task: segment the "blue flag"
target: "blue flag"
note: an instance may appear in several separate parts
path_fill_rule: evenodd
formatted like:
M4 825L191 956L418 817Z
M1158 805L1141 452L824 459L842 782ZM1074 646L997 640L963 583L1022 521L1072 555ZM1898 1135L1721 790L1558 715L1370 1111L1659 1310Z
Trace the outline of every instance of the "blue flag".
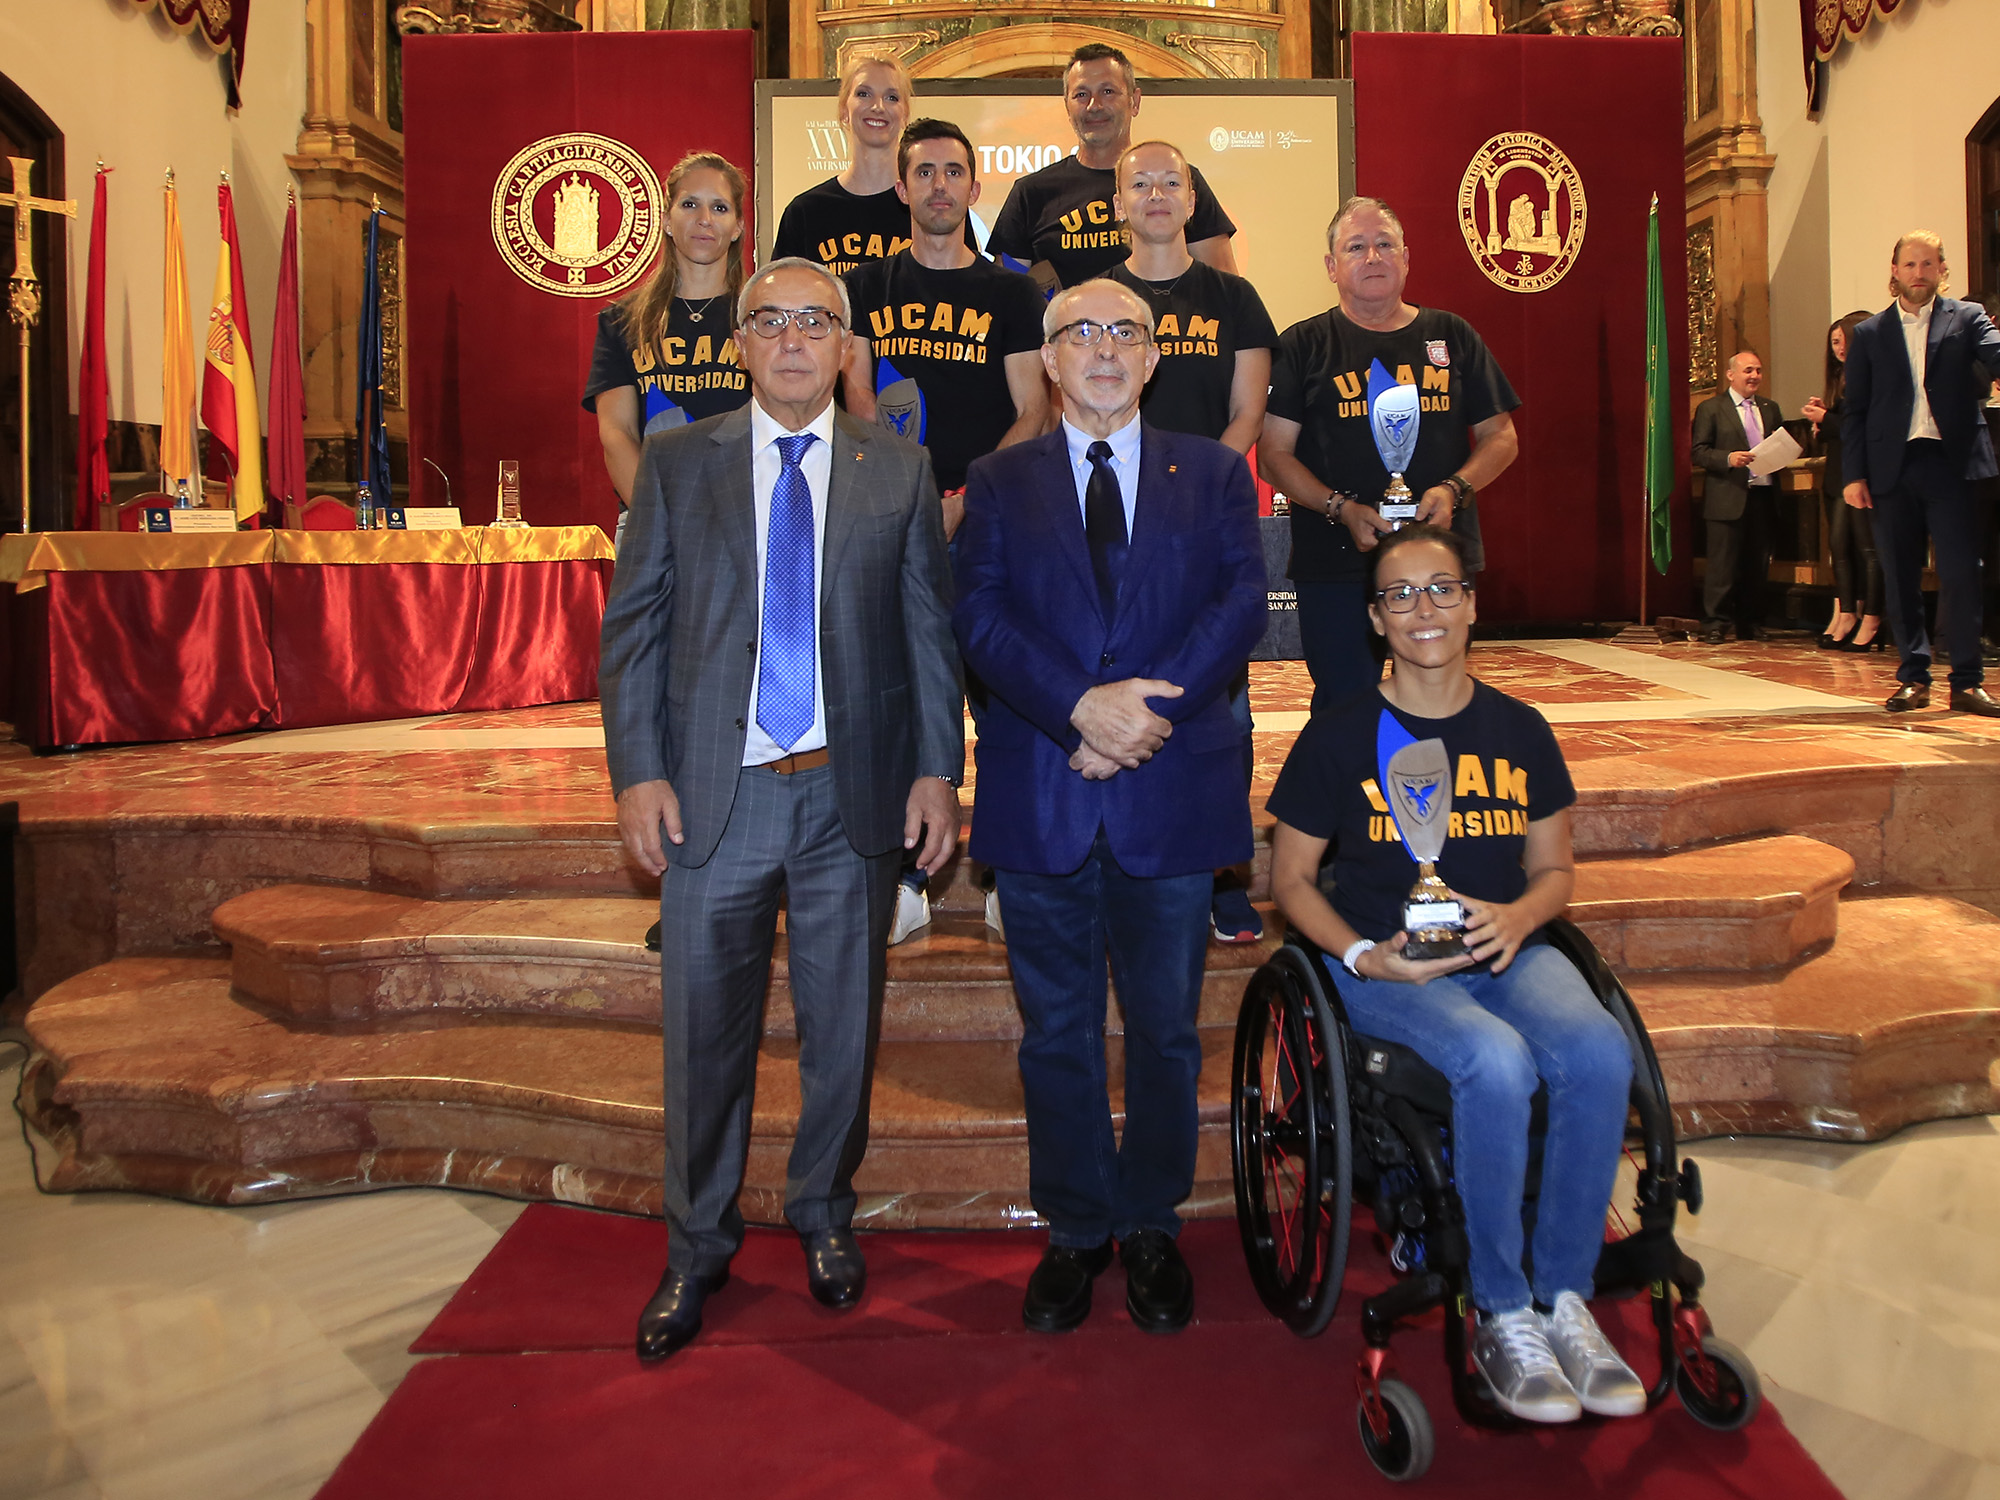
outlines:
M364 283L359 325L357 359L356 447L357 479L370 485L374 504L379 507L389 505L391 497L389 446L382 396L383 360L379 265L379 222L383 212L377 208L369 215L365 243Z

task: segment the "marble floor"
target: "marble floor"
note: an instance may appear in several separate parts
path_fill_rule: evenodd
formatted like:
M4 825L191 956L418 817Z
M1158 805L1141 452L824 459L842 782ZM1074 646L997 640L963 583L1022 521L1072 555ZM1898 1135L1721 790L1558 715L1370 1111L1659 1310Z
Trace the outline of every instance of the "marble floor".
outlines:
M20 1133L0 1129L0 1500L234 1500L311 1496L415 1361L406 1348L522 1208L474 1194L417 1189L254 1208L220 1209L121 1194L42 1196ZM1691 1148L1704 1170L1708 1204L1683 1234L1709 1273L1708 1301L1718 1332L1749 1353L1787 1422L1850 1500L2000 1500L2000 1305L1990 1275L2000 1224L2000 1120L1980 1118L1924 1124L1867 1147L1765 1139L1712 1140ZM16 1049L0 1047L11 1083Z

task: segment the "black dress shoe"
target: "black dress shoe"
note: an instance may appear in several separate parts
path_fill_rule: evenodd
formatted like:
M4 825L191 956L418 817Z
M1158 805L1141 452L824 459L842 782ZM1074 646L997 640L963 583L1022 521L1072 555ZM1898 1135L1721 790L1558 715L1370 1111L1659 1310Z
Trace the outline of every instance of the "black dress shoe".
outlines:
M1127 1286L1126 1307L1133 1322L1144 1331L1156 1333L1177 1332L1190 1321L1193 1305L1192 1276L1172 1237L1158 1229L1144 1229L1129 1236L1121 1243L1120 1256L1126 1271Z
M1714 645L1719 645L1724 643L1726 635L1726 627L1720 622L1710 622L1703 627L1702 638L1705 644Z
M2000 700L1995 700L1981 685L1966 689L1954 689L1950 692L1949 705L1953 711L1975 714L1980 716L2000 718Z
M846 1310L859 1303L866 1283L866 1264L852 1230L844 1228L829 1228L799 1235L806 1259L808 1287L813 1297L823 1305L836 1310Z
M1112 1247L1110 1239L1091 1249L1049 1245L1029 1280L1023 1306L1023 1322L1030 1330L1045 1332L1060 1332L1079 1326L1091 1312L1093 1280L1111 1265Z
M1929 707L1930 691L1928 684L1904 683L1886 700L1885 709L1891 713L1907 712Z
M703 1305L707 1297L721 1290L728 1280L728 1270L706 1276L668 1269L638 1321L637 1352L640 1360L650 1362L663 1359L692 1340L701 1330Z
M656 953L661 951L662 938L661 934L662 926L661 922L656 922L648 928L644 938L644 944L647 950Z

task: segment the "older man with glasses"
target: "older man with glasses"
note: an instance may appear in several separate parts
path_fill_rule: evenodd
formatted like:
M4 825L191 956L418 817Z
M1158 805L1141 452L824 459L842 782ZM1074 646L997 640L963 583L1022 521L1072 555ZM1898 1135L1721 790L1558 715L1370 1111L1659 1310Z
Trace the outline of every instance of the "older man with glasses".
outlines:
M938 492L921 448L835 411L831 392L850 346L850 311L843 285L820 264L783 258L741 288L735 337L752 392L744 408L657 434L646 442L603 626L600 684L609 765L623 843L637 866L661 880L667 1270L638 1323L639 1357L662 1359L700 1332L704 1301L723 1287L745 1226L737 1201L747 1154L761 1017L782 893L799 1045L800 1118L787 1172L785 1216L803 1241L809 1291L826 1306L845 1310L861 1299L866 1268L852 1229L884 983L886 939L903 850L934 873L956 845L964 754L960 679L950 631L951 596Z
M1212 439L1157 429L1139 418L1140 397L1158 360L1147 302L1125 285L1094 279L1056 295L1045 314L1043 364L1064 395L1064 417L1057 430L972 463L956 562L961 597L953 619L966 665L986 682L990 698L977 743L980 808L970 853L997 871L1012 975L1025 1026L1019 1053L1029 1133L1031 1203L1050 1224L1049 1244L1029 1283L1022 1313L1028 1328L1054 1333L1081 1323L1117 1240L1131 1317L1145 1331L1175 1331L1192 1315L1193 1283L1174 1243L1194 1177L1201 1048L1196 1023L1207 940L1211 871L1249 858L1252 832L1241 783L1240 737L1225 696L1265 626L1265 585L1254 487L1242 456ZM1123 1010L1124 1136L1114 1137L1105 1038L1107 956Z

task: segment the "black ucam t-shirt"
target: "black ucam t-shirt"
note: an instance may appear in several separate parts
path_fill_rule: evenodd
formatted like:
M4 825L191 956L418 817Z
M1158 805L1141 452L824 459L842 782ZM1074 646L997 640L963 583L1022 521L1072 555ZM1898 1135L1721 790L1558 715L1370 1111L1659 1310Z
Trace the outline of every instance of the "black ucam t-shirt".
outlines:
M1476 332L1460 316L1424 307L1406 327L1386 334L1359 328L1336 307L1290 327L1278 338L1267 413L1301 424L1294 455L1316 477L1333 488L1378 506L1391 478L1376 445L1370 419L1370 374L1377 361L1396 383L1420 388L1419 436L1405 481L1416 498L1457 470L1472 452L1472 427L1520 405L1520 400ZM1369 555L1357 551L1345 524L1332 524L1320 510L1293 506L1290 578L1319 581L1363 579L1369 574ZM1457 512L1452 526L1467 542L1470 569L1484 564L1476 501Z
M943 491L962 487L969 462L994 450L1017 416L1006 378L1005 358L1041 347L1043 301L1030 278L980 257L962 269L936 270L922 266L908 251L887 260L865 262L845 275L858 335L870 341L879 422L929 449L936 480Z
M1167 282L1148 282L1132 273L1129 262L1113 267L1109 277L1140 293L1152 309L1160 361L1142 396L1142 413L1159 428L1219 439L1230 421L1230 401L1238 350L1274 348L1278 333L1253 285L1246 279L1194 260L1181 275Z
M657 349L632 349L626 311L619 303L602 308L581 406L595 413L598 395L622 386L637 386L641 401L641 439L661 430L734 410L749 400L749 386L731 334L733 299L727 294L691 304L677 297L670 308L667 327Z
M1086 167L1073 154L1016 180L995 222L987 247L990 253L1009 256L1026 270L1043 261L1050 265L1061 288L1103 275L1130 253L1125 226L1114 214L1115 170ZM1189 166L1196 207L1184 233L1190 245L1213 237L1234 235L1236 227L1218 203L1198 168Z
M893 187L877 194L859 195L850 192L834 177L797 195L784 211L773 241L773 258L798 257L819 262L842 277L857 265L894 256L909 247L912 237L910 210ZM977 245L968 220L965 243L976 250Z
M1476 680L1468 707L1446 719L1419 719L1393 707L1376 687L1346 699L1312 718L1295 743L1267 803L1270 814L1298 831L1334 844L1332 906L1360 936L1382 943L1402 929L1402 906L1419 875L1416 862L1404 846L1379 784L1378 731L1385 712L1414 740L1442 739L1453 774L1448 834L1436 872L1452 890L1486 903L1518 900L1528 883L1522 864L1528 824L1552 816L1575 803L1575 790L1553 732L1535 708Z

